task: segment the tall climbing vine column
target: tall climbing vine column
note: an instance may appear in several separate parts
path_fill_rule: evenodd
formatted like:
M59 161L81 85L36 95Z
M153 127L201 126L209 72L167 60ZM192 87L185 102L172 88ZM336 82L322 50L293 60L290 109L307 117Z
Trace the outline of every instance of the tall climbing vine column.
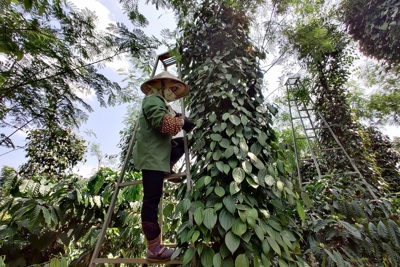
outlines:
M315 87L310 92L315 98L315 109L319 111L324 117L341 143L352 158L362 174L370 183L378 184L379 175L373 158L367 154L365 143L366 139L360 127L352 116L350 107L346 100L347 91L345 85L350 74L350 69L353 62L353 56L348 46L349 41L344 32L339 29L337 25L325 22L321 19L315 19L306 24L301 24L292 32L288 31L288 35L295 51L297 51L299 59L304 63L308 70L315 78ZM329 170L353 170L353 168L341 152L326 150L324 156L327 161ZM322 148L330 148L335 146L336 142L327 128L321 128L319 138ZM320 121L318 125L324 125Z
M300 204L296 212L296 197L292 182L288 180L283 162L278 159L280 151L275 143L276 135L271 127L271 117L275 111L273 107L263 105L264 101L261 90L263 77L258 60L265 55L252 45L249 36L249 21L248 14L252 8L241 1L205 1L193 12L193 16L182 28L183 36L179 43L184 80L191 86L189 104L190 116L197 126L190 138L191 148L194 164L191 170L194 183L193 190L186 194L183 186L180 194L181 200L176 209L186 214L189 210L194 213L193 225L189 221L188 216L183 216L183 223L178 232L178 237L181 248L187 243L193 244L182 251L183 264L189 264L194 257L198 266L269 266L274 263L303 263L296 255L299 250L299 234L293 230L297 213L305 218Z

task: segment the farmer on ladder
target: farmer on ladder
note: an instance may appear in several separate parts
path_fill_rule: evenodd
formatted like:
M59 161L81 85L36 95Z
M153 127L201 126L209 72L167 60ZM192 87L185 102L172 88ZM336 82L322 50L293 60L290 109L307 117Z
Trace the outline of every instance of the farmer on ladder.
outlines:
M183 142L183 138L178 138L172 139L172 137L179 133L182 129L189 133L195 125L190 121L174 111L168 103L183 97L189 93L189 86L166 71L163 72L146 81L141 85L141 89L146 95L142 103L142 109L139 118L139 127L137 135L137 139L133 149L133 159L135 167L142 171L144 196L141 213L142 229L147 241L147 250L146 257L151 260L156 261L162 261L170 259L174 251L163 246L160 241L161 230L158 221L158 206L162 193L164 176L172 172L172 167L184 153Z

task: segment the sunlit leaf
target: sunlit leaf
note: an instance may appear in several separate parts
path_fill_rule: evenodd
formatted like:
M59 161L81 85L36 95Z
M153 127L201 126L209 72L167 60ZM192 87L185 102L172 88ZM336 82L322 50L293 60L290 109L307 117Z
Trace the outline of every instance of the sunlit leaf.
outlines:
M273 186L275 184L275 180L271 175L267 175L266 177L265 175L265 183L270 186Z
M233 182L231 182L230 185L230 194L233 195L239 192L240 192L240 188L238 184L239 183Z
M235 181L235 182L239 184L244 180L245 176L245 171L241 168L237 167L239 168L235 168L232 173L233 178Z
M230 146L225 150L224 154L224 158L229 158L234 154L234 150L232 146Z
M224 163L222 161L218 161L216 164L217 168L220 172L224 172Z
M225 191L223 187L219 186L216 186L214 190L217 196L218 195L220 197L222 197L225 193Z
M230 116L230 114L228 113L224 113L222 117L222 118L224 121L228 119Z
M250 152L249 151L248 155L252 162L256 168L260 169L260 170L265 168L264 164L258 159L256 155Z
M230 116L229 118L232 123L237 126L237 124L238 126L241 122L238 116L234 115L230 115Z
M249 161L246 161L242 162L242 167L245 172L249 174L252 173L252 165Z

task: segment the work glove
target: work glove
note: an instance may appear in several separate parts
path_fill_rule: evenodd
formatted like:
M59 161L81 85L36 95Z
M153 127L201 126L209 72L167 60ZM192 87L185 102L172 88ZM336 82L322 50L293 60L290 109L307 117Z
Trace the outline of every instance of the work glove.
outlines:
M195 126L196 125L189 120L190 119L184 118L184 123L182 127L182 129L186 131L188 133L192 131Z

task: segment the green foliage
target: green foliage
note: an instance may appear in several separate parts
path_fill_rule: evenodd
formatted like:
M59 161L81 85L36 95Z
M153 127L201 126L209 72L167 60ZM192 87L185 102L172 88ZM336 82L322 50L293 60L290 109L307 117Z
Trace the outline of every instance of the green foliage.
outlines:
M326 57L332 53L337 52L337 47L343 44L343 42L340 35L335 34L335 30L333 25L323 25L320 21L314 20L310 24L300 25L294 33L289 33L289 38L292 40L296 40L292 43L297 52L298 51L300 59L304 59L317 62L321 61L326 60Z
M36 176L35 181L17 177L16 172L6 168L2 173L1 182L7 187L2 187L0 206L0 213L2 217L0 229L0 255L7 255L6 263L12 266L18 263L27 266L34 264L42 264L56 262L59 255L64 255L64 260L60 258L61 262L67 260L73 266L84 266L90 256L90 252L95 245L105 216L104 211L108 209L118 175L118 173L107 169L102 169L90 179L84 179L71 175L67 176L62 180L45 176ZM110 226L102 252L123 257L134 257L140 255L143 251L140 223L140 187L127 187L120 191L116 207L116 214ZM127 173L126 180L130 181L140 179L140 175L136 173Z
M395 198L384 199L383 180L378 181L386 161L390 165L391 175L396 174L396 167L391 164L391 156L396 161L395 155L389 153L383 156L382 152L388 148L387 144L379 143L380 135L376 133L369 135L365 133L353 118L350 108L346 102L347 93L344 86L348 79L353 56L347 47L348 41L346 36L334 23L330 23L327 18L321 19L311 18L305 23L299 23L295 29L286 31L292 48L297 52L298 57L305 65L313 77L313 82L303 84L305 88L310 88L310 92L315 100L315 109L322 113L328 123L367 180L374 183L375 194L380 195L381 199L373 199L366 189L367 183L358 177L338 175L329 175L320 180L313 179L313 164L305 165L303 169L308 175L307 183L301 196L305 209L304 229L303 236L305 243L301 248L307 248L305 256L313 266L399 266L399 248L397 242L397 233L399 229L398 203ZM348 166L334 153L330 152L322 156L328 160L327 166L321 166L324 171L342 169L346 170ZM331 147L332 140L330 132L321 130L319 137L322 146ZM389 223L392 231L390 242L388 233ZM379 161L381 156L383 160Z
M27 137L28 142L26 150L27 152L28 162L21 167L21 173L26 177L31 177L39 174L59 177L68 170L72 170L75 165L82 160L86 150L85 141L80 138L70 130L66 130L59 127L53 127L49 129L42 129L32 130Z
M198 266L268 266L272 264L304 266L296 254L300 253L300 234L296 229L296 223L304 214L300 206L297 210L295 202L298 196L292 182L287 175L287 167L279 158L284 156L276 143L277 137L271 127L272 117L276 112L276 108L269 105L263 106L264 100L261 91L263 75L259 67L258 60L264 56L249 40L249 18L239 2L231 1L210 2L205 0L197 9L193 10L193 20L189 19L182 29L183 35L179 43L182 61L183 75L191 87L189 105L190 115L197 126L190 139L192 146L191 152L196 161L191 171L194 182L193 189L186 193L183 186L178 192L178 196L181 200L177 206L177 211L183 213L183 222L178 231L178 241L181 246L192 241L195 247L176 251L183 253L182 258L186 266L194 256ZM191 226L187 214L190 210L194 215L194 222Z
M304 188L309 194L310 198L315 200L308 208L305 232L303 236L309 248L306 253L313 264L319 263L323 266L398 266L400 262L400 244L398 239L400 226L398 214L399 205L393 199L371 200L366 193L360 181L355 180L351 177L342 177L334 181L328 177L320 181L313 181Z
M369 143L370 145L369 150L375 159L381 175L387 184L387 188L390 192L395 193L400 192L400 175L399 170L400 154L394 147L389 137L383 134L377 129L373 127L368 127L366 130L370 140Z
M400 125L400 115L399 111L400 95L400 90L394 90L394 91L382 94L376 93L370 96L370 101L366 107L373 111L373 118L380 119L379 123L389 122L392 124Z
M129 30L122 24L110 25L107 33L99 31L96 27L97 19L96 15L88 10L80 11L75 10L62 1L5 1L0 11L0 23L1 27L0 50L2 57L0 68L0 119L5 122L0 127L13 127L18 129L30 126L42 127L50 122L56 121L67 126L77 125L87 117L86 111L92 111L91 107L82 99L82 95L94 92L101 106L114 105L116 101L127 100L126 93L117 83L111 81L97 71L98 63L104 63L123 53L129 52L139 59L147 54L156 45L138 29ZM2 134L0 145L12 146L11 138Z
M342 5L342 19L347 26L349 32L355 40L359 42L361 51L366 54L371 56L379 60L383 60L390 64L399 65L400 61L400 44L399 40L400 26L400 3L396 0L382 0L374 1L370 0L366 1L362 0L343 0Z
M400 85L398 75L395 71L386 69L378 64L374 61L369 60L361 67L357 73L357 81L352 82L350 85L354 89L350 93L348 97L350 103L356 116L367 121L371 124L376 125L384 125L388 124L393 125L400 125L400 117L399 113L400 107L400 99L399 92ZM363 93L368 89L372 89L373 93L369 94Z
M90 227L89 221L90 217L87 218L81 217L84 206L80 206L81 211L79 213L79 207L73 205L72 199L76 198L76 192L82 190L82 184L79 184L76 178L68 177L68 182L64 181L59 183L55 183L45 178L38 179L38 182L21 178L10 191L10 195L3 191L3 197L1 203L1 212L9 216L9 220L3 220L1 232L2 239L1 246L1 254L6 254L8 263L24 262L27 265L49 261L51 256L60 253L64 253L64 246L74 239L78 239L83 228ZM8 179L6 176L1 178ZM70 188L76 188L72 191Z

